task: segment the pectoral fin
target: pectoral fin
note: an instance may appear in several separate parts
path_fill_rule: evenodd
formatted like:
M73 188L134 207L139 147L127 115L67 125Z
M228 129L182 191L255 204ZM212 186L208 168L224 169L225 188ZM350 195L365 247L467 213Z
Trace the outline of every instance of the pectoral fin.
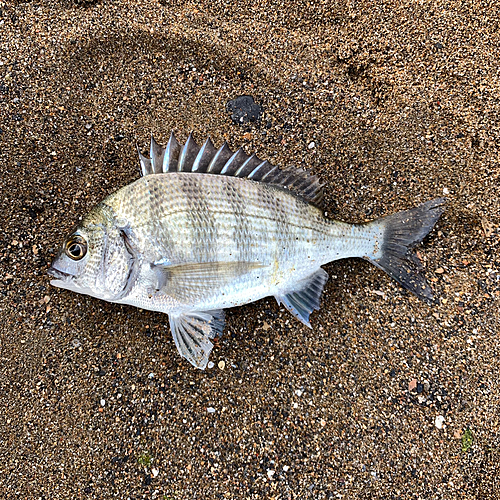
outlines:
M194 263L174 265L161 261L153 263L153 268L156 274L157 280L157 290L183 301L187 301L199 296L204 296L217 290L255 269L262 267L261 263L255 262L216 262Z
M328 274L321 268L312 275L296 283L296 286L294 290L284 294L275 296L278 304L282 303L293 315L308 327L312 329L309 319L310 314L315 310L319 310L321 295L325 284L328 279Z
M224 314L223 310L217 310L205 312L191 312L178 315L169 314L170 326L174 340L180 355L187 359L192 365L200 369L204 370L208 362L209 355L213 347L213 343L209 340L221 335L224 327Z

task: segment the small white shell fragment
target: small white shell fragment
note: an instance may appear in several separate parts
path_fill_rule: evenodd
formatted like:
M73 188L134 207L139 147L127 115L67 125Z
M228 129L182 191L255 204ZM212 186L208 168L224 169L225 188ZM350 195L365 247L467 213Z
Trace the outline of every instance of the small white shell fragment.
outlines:
M214 367L214 363L211 361L210 361L207 366L209 369L210 369Z
M104 407L106 402L105 403L105 399L101 399L100 402L101 406Z
M443 190L443 194L445 195L449 195L450 193L449 189L446 187L444 187Z
M445 417L441 415L437 415L435 419L435 424L436 428L441 429L443 428L445 420Z
M80 340L75 338L71 342L71 346L76 349L77 348L81 346L81 342Z
M288 465L284 465L283 468L283 470L284 472L288 472L290 467Z
M310 143L309 142L308 149L313 149L315 147L315 143L314 141Z
M221 360L220 362L219 360L218 367L220 370L224 370L225 366L225 361Z
M215 413L216 409L215 411L215 408L211 407L208 407L207 410L208 413Z
M156 478L158 476L159 472L159 470L155 468L154 467L151 471L153 478Z

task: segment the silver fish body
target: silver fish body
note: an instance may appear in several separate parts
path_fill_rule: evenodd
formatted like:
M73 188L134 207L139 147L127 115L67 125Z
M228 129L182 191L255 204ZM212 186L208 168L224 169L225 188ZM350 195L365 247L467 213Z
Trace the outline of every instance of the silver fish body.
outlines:
M315 204L322 195L317 179L297 170L279 170L253 156L249 157L240 150L233 154L225 145L215 151L208 139L200 149L190 136L182 150L172 135L166 149L152 141L150 160L140 155L143 177L109 196L90 212L77 230L68 237L49 271L55 278L54 285L110 301L168 313L175 342L181 354L195 366L205 368L212 345L210 339L222 333L225 309L273 296L309 327L309 314L319 307L321 293L328 276L320 266L337 259L356 257L367 259L387 272L410 290L425 299L431 299L430 289L407 256L408 249L421 240L432 228L442 211L443 200L438 199L411 210L365 224L349 224L327 219Z

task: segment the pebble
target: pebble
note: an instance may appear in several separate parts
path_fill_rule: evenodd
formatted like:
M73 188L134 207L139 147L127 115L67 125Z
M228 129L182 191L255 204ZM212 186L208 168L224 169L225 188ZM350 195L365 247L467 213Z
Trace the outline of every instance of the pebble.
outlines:
M211 361L210 361L207 366L209 369L213 368L215 366L213 362Z
M104 407L105 405L106 404L105 399L101 399L100 402L101 406Z
M283 471L286 472L288 472L290 468L288 465L284 465L283 467Z
M254 122L258 120L262 114L262 110L260 106L256 104L252 96L240 96L227 102L226 108L231 114L231 118L233 122L240 125L249 122L249 121Z
M436 428L441 429L443 428L445 421L445 417L441 415L437 415L435 419L435 424Z
M308 149L313 149L315 146L315 142L310 142L308 146Z
M220 370L224 370L225 368L225 361L222 360L218 362L218 367Z
M208 413L215 413L216 409L215 411L215 408L211 407L208 407L207 410Z

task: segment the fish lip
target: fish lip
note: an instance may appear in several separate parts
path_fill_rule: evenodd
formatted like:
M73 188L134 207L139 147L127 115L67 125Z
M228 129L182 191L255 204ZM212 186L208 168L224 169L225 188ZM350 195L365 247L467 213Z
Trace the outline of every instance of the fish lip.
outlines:
M66 281L72 277L72 275L59 270L52 266L47 270L48 274L53 277L60 280Z

